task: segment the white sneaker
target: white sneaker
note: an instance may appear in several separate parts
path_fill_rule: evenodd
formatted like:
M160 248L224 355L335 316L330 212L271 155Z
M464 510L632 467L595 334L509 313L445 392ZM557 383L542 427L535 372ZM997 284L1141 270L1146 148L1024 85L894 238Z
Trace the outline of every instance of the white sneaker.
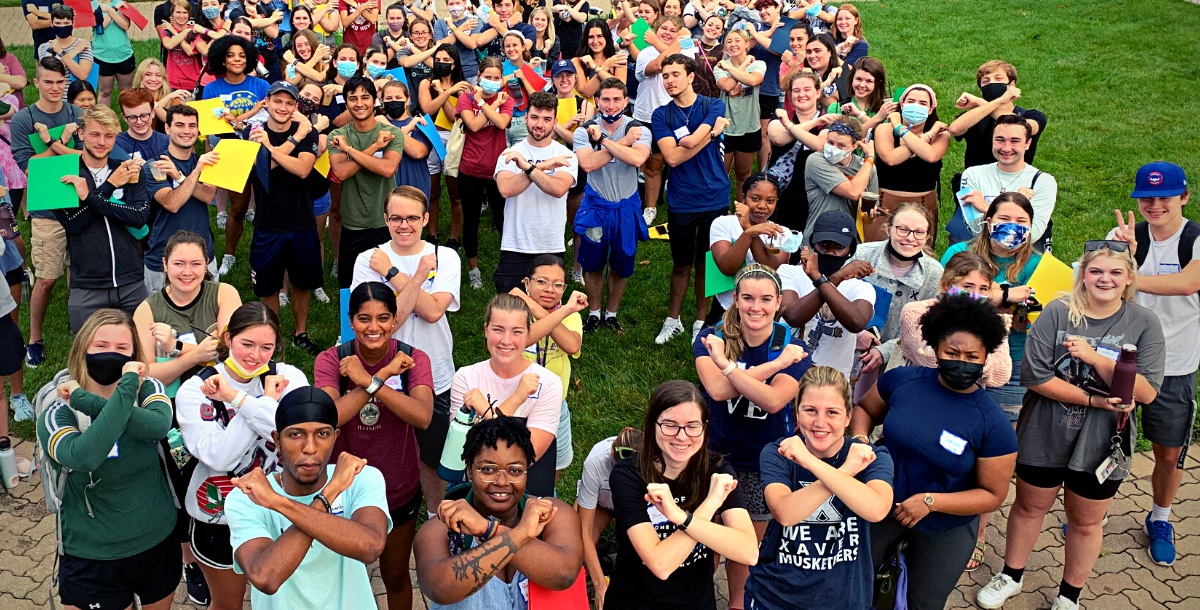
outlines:
M337 278L339 273L339 261L334 261L331 268L330 275L335 278Z
M319 302L324 303L330 303L330 298L325 292L322 288L318 288L312 292Z
M1060 595L1053 602L1050 610L1080 610L1081 606L1077 602L1072 602L1068 599Z
M1001 608L1006 600L1021 592L1023 583L1014 580L1006 574L998 573L976 594L976 602L982 608L993 610Z
M683 326L679 319L666 318L664 322L659 334L655 337L655 343L660 345L664 344L675 336L683 332Z
M652 226L657 214L657 207L647 207L643 209L643 217L647 225L648 226Z
M231 270L236 261L235 256L226 254L224 255L220 266L218 270L218 276L226 276Z
M691 338L691 343L695 343L696 338L701 330L704 328L704 323L702 320L698 320L693 323Z
M481 276L481 272L479 268L469 269L468 276L469 284L472 289L481 289L483 285Z
M227 212L218 212L216 216L216 224L220 230L225 230L226 225L226 221L228 216Z
M289 300L288 295L286 291L281 291L279 294L279 304L280 308L287 307L290 301Z
M581 268L575 267L572 271L572 281L576 284L581 285L581 286L585 284L584 276Z

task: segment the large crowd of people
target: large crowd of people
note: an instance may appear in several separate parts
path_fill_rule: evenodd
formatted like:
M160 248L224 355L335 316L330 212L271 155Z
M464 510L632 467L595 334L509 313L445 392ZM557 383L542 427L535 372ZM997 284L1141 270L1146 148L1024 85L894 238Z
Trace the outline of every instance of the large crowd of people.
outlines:
M715 572L725 570L730 609L943 607L962 575L985 561L984 525L1016 486L1000 565L975 600L996 609L1021 592L1025 566L1061 489L1066 559L1053 610L1074 610L1100 552L1105 515L1128 472L1139 428L1153 446L1153 503L1144 519L1150 559L1171 566L1177 556L1171 514L1195 415L1200 326L1200 225L1182 214L1190 195L1183 167L1157 160L1138 168L1131 193L1138 213L1117 211L1113 230L1086 242L1064 294L1038 294L1030 283L1051 253L1058 182L1033 162L1048 116L1022 106L1016 66L998 59L979 66L976 92L937 94L930 85L891 82L868 40L870 11L812 0L622 0L603 12L585 1L470 0L247 2L168 0L153 11L162 54L137 58L128 33L139 21L122 0L101 0L84 38L73 6L25 4L37 61L25 67L0 43L0 266L11 290L0 292L0 399L19 421L36 420L38 470L57 523L59 599L68 608L169 608L182 577L192 602L218 610L264 609L375 608L368 566L378 561L389 609L411 608L410 558L431 608L522 610L547 590L584 592L599 609L716 609ZM659 345L686 333L681 310L691 287L693 369L652 389L640 428L619 426L586 453L574 507L555 497L576 454L568 396L587 335L624 332L620 315L639 246L652 232L669 237L671 270ZM480 236L485 216L500 239L493 296L481 316L488 359L471 364L456 356L448 317L461 314L462 284L484 291ZM31 402L22 370L49 365L45 326L55 282L66 273L71 342L63 371ZM310 337L310 299L328 302L326 272L337 278L351 335L325 346ZM31 201L29 166L62 155L78 156L78 173L61 176L66 201ZM206 182L227 139L258 144L241 189ZM966 169L941 193L943 159L960 140ZM279 357L287 343L316 357L309 371ZM227 283L237 265L249 265L250 286ZM7 411L0 419L0 450L9 445ZM27 283L29 328L18 326ZM285 307L294 320L291 337L280 330ZM248 261L236 259L249 228Z

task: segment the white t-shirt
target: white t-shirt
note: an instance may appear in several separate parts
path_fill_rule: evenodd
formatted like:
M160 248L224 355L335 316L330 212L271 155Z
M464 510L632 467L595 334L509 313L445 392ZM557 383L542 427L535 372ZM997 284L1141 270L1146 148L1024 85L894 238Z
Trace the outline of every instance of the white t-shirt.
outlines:
M812 352L813 364L832 367L849 376L852 370L856 338L856 334L847 330L833 315L828 305L824 304L813 318L805 325L803 338ZM784 291L790 290L796 292L798 296L803 297L815 289L811 280L801 267L792 265L781 265L777 270ZM868 283L860 279L846 279L839 284L838 291L850 301L865 300L875 306L876 290Z
M580 480L577 487L577 503L580 507L594 510L598 507L613 511L613 505L609 478L615 462L612 457L612 446L617 436L611 436L595 444L584 461Z
M440 394L449 389L455 372L453 358L453 339L446 315L432 323L427 322L414 311L393 334L394 338L425 352L430 357L435 393ZM422 282L421 289L428 294L446 293L451 295L451 301L445 312L457 312L461 306L459 298L461 279L460 258L455 250L445 247L436 247L438 266L433 277ZM435 253L435 246L423 241L423 248L420 254L405 256L398 255L388 242L378 247L389 256L392 264L402 273L411 277L416 271L421 257ZM369 263L372 250L368 250L359 254L355 263L351 289L364 282L375 281L387 283L382 276L372 270Z
M525 374L537 374L540 380L538 389L510 416L527 419L526 428L543 430L553 435L557 434L563 399L563 388L559 376L539 365L532 363L521 373L509 379L501 379L491 368L490 361L486 360L459 369L454 376L451 392L451 414L462 408L464 395L471 389L478 389L491 404L498 406L512 395Z
M566 250L564 237L567 215L565 194L561 197L551 197L535 184L531 184L525 191L506 200L504 211L504 224L502 232L501 250L529 254L560 253ZM533 147L528 139L524 139L503 152L497 160L494 174L495 178L502 172L523 173L515 162L505 162L504 157L510 150L517 151L527 160L535 164L554 157L565 156L570 159L570 165L546 172L554 177L565 173L571 176L574 186L578 173L578 159L572 151L561 143L551 140L549 145L542 147Z
M736 215L726 215L716 219L711 223L709 241L710 249L713 244L723 241L734 244L744 232ZM734 293L732 289L716 295L717 300L724 309L728 310L733 305ZM751 250L747 249L744 264L755 263Z
M1156 313L1161 323L1164 337L1192 337L1193 340L1169 340L1165 360L1164 374L1168 376L1186 375L1196 371L1200 360L1200 341L1194 340L1200 330L1200 294L1194 293L1184 296L1163 296L1150 294L1138 291L1136 295L1136 302ZM1181 224L1179 230L1165 241L1153 241L1148 245L1138 244L1139 248L1149 247L1144 264L1139 268L1139 274L1148 276L1176 274L1182 271L1178 254L1179 242L1186 224ZM1200 238L1193 245L1192 261L1200 260ZM1108 235L1108 239L1114 239L1115 229Z
M645 72L647 65L659 56L660 52L654 46L648 46L639 52L635 66L635 75L639 83L637 97L635 101L633 114L635 118L648 127L651 123L654 110L670 102L671 98L663 86L661 73L647 76ZM697 51L696 47L682 50L682 54L694 58Z
M989 205L997 197L1004 192L1017 190L1023 187L1031 188L1035 195L1029 200L1034 210L1030 240L1035 242L1041 238L1044 233L1055 208L1057 195L1057 182L1051 174L1039 171L1036 167L1027 164L1021 172L1012 174L1001 171L996 163L967 168L962 174L962 187L980 191Z

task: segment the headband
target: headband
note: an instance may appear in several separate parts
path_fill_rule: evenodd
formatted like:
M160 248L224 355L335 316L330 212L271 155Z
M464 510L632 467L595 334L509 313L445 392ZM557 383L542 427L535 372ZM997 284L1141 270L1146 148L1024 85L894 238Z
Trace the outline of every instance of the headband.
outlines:
M277 431L281 432L287 427L300 424L314 422L328 424L336 429L338 421L338 415L336 406L332 398L322 390L311 386L305 386L291 391L281 398L275 413L275 426Z
M921 90L926 92L930 95L931 101L931 109L936 109L938 105L936 94L930 86L918 83L910 86L904 90L899 99L902 100L906 97L909 92L916 90Z
M831 124L828 129L832 132L837 133L851 137L856 142L862 138L858 134L854 129L844 122L838 121Z
M741 281L745 277L755 274L760 274L769 278L776 285L778 290L782 292L781 282L777 274L768 267L762 265L757 263L752 263L739 270L735 278L735 285Z

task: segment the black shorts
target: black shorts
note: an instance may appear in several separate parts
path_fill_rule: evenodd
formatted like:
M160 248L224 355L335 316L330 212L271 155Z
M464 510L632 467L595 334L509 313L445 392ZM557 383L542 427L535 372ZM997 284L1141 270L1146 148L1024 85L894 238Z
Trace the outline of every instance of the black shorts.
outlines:
M393 531L398 527L407 523L415 519L419 513L423 497L419 488L411 499L403 504L389 510L389 515L392 522Z
M28 274L27 274L23 265L11 270L4 274L7 284L10 288L23 283L29 280Z
M570 188L567 195L578 195L583 193L587 183L587 173L582 170L582 168L578 168L575 185Z
M676 267L691 266L704 263L704 256L709 250L709 233L712 222L717 218L727 213L727 209L721 209L703 212L688 213L676 212L668 207L668 222L672 260Z
M413 428L418 444L421 462L431 468L437 468L445 442L449 427L450 415L450 389L435 395L432 417L427 428L423 430Z
M173 595L180 582L182 567L181 547L179 543L168 537L149 549L127 558L111 560L91 560L64 554L61 558L59 568L59 596L62 604L82 609L101 610L123 610L133 604L135 595L145 604L154 603Z
M779 95L768 95L759 93L760 115L760 120L772 120L776 118L775 112L780 106Z
M493 275L493 280L498 294L505 294L510 292L512 288L521 286L522 280L527 277L530 270L530 266L534 259L542 255L533 253L523 253L501 250L497 266ZM552 253L560 258L564 258L564 252Z
M20 328L10 315L0 315L0 377L12 375L22 370L25 344Z
M283 286L285 271L290 284L301 290L310 291L323 286L322 250L318 234L315 228L306 231L280 232L255 228L250 248L251 280L255 295L261 298L279 293ZM353 268L353 261L348 265Z
M1102 483L1098 483L1094 474L1076 471L1067 468L1041 467L1026 465L1018 463L1015 472L1020 480L1032 486L1045 489L1062 487L1080 497L1091 500L1107 500L1115 497L1122 480L1109 480Z
M96 58L95 63L98 67L99 76L132 75L136 67L136 63L135 56L131 55L128 59L115 63L108 63Z
M736 136L724 135L724 151L726 154L731 153L758 153L762 147L762 129L747 134Z
M230 539L230 528L226 525L202 522L192 519L190 530L190 537L193 553L200 562L215 569L233 569L233 551Z
M1194 420L1197 410L1196 404L1197 372L1191 374L1164 377L1157 396L1153 402L1141 406L1140 417L1144 437L1155 444L1166 447L1189 447L1192 434Z
M371 229L350 229L343 227L340 242L338 256L339 265L338 278L340 288L350 288L352 281L357 256L361 253L372 249L390 241L391 237L387 228L383 227Z

